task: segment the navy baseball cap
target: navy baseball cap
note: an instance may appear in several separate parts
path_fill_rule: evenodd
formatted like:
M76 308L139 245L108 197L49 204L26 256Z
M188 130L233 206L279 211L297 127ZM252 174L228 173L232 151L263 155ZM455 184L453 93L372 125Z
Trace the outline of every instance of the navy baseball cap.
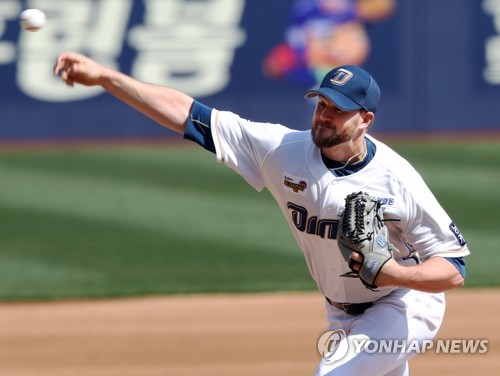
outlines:
M379 87L373 77L364 69L360 67L352 65L346 65L337 67L326 74L319 88L310 90L305 93L305 98L310 98L321 95L329 99L339 108L345 111L354 111L362 108L373 113L377 110L379 100L381 95Z

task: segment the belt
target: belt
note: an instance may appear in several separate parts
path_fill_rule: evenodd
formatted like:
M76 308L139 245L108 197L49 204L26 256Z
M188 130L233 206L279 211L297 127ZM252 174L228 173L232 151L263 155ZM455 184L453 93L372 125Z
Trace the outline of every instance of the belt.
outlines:
M332 306L341 310L350 315L359 315L364 313L368 308L372 307L374 303L373 302L359 303L341 303L332 301L328 298L326 298L327 302Z

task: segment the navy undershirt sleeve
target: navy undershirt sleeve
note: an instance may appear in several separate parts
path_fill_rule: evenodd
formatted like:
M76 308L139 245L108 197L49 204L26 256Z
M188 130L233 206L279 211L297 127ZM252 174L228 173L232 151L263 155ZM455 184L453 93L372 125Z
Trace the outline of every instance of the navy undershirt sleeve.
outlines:
M215 154L216 152L211 130L211 116L212 108L209 107L197 101L194 100L186 126L184 135L184 139L194 141L207 150Z
M465 261L464 257L445 257L446 260L450 262L455 266L465 280L466 272Z

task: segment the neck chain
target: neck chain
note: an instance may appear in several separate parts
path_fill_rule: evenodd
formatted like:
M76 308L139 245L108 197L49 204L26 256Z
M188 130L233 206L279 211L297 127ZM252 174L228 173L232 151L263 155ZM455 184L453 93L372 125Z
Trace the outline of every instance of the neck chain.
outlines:
M355 154L348 159L345 163L345 164L339 167L333 168L328 168L332 171L337 171L342 169L349 165L350 161L354 159L356 157L360 155L362 155L362 157L359 162L355 162L358 163L364 160L366 151L366 142L363 149L363 150Z

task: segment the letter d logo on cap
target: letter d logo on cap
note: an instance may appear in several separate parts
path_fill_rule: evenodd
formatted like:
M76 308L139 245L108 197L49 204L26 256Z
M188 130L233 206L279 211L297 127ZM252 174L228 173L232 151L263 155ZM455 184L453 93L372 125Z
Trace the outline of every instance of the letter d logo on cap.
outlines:
M345 69L341 68L340 68L330 80L331 83L336 85L343 86L348 80L352 78L353 74L349 71Z

